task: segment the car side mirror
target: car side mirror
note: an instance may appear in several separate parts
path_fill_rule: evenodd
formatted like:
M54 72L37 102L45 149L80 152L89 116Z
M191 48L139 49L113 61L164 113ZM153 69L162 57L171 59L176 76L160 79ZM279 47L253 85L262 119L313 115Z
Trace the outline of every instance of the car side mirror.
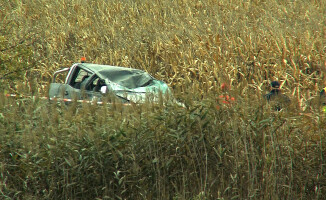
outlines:
M108 87L106 86L102 86L100 90L102 94L106 94L108 89Z

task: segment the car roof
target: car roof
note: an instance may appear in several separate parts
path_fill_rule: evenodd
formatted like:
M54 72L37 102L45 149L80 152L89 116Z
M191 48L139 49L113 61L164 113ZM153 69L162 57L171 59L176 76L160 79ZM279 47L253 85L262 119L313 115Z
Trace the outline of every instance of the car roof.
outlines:
M146 84L150 81L154 79L153 77L146 72L142 70L124 67L97 64L89 63L79 63L78 66L93 72L98 75L101 79L107 79L118 84L128 88L134 88L141 87Z
M143 73L147 73L143 71L143 70L131 68L118 66L105 65L101 64L85 63L78 63L78 67L79 66L83 68L86 68L95 73L106 71L106 72L117 71L131 71L129 72L138 71Z

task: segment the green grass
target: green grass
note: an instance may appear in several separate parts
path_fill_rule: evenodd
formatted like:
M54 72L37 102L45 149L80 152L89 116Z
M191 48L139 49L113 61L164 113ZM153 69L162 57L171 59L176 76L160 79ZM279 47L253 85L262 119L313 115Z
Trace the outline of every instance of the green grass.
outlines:
M324 199L326 194L325 161L325 117L318 105L318 92L325 86L326 4L322 1L239 1L192 1L188 0L170 1L134 1L39 0L35 1L13 1L0 3L0 76L22 66L30 68L24 71L22 78L12 76L11 80L1 78L0 109L0 199L225 199ZM81 104L64 105L35 98L7 98L4 93L9 92L27 95L46 96L48 84L55 70L79 61L84 55L89 62L132 67L146 70L154 76L167 82L178 99L186 104L186 108L170 105L136 105L128 107ZM274 113L262 98L268 92L270 80L281 80L283 90L291 99L292 105L283 111ZM236 103L231 107L223 106L215 99L222 93L220 86L223 81L231 85L230 94L236 98ZM27 52L21 56L14 51L23 52ZM12 47L10 51L4 49ZM28 51L32 51L32 58Z
M3 198L36 199L169 199L193 199L242 198L265 199L291 198L300 199L323 199L325 192L324 159L325 139L325 118L315 112L310 118L293 111L289 114L286 110L274 114L265 106L260 106L258 102L253 106L251 101L243 99L242 103L231 108L216 109L216 102L209 101L199 104L194 102L185 109L174 105L161 106L157 105L143 105L126 107L83 104L64 105L40 100L22 99L8 99L2 95L1 106L1 177L0 191ZM316 123L311 119L317 118Z

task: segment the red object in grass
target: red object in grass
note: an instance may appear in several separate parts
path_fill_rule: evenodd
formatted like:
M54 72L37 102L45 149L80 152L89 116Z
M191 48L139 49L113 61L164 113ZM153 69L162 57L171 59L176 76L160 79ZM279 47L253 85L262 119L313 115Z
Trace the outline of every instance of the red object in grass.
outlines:
M220 95L219 98L223 100L222 102L226 104L229 104L234 102L235 100L235 98L233 97L228 96L230 95Z
M86 60L86 57L81 57L81 61L83 64Z
M229 89L229 87L226 83L222 83L221 87L222 91L225 91Z

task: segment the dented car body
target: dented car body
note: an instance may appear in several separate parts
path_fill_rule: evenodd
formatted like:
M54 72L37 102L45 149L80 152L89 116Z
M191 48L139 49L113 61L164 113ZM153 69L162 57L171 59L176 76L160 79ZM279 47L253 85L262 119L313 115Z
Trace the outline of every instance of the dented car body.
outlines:
M146 72L142 70L115 66L86 63L76 63L69 68L65 68L54 73L53 79L49 89L49 97L52 98L75 99L80 100L88 100L101 99L111 93L115 98L123 103L143 103L146 99L151 98L152 101L158 101L159 96L162 94L167 94L171 92L167 84L162 81L156 79ZM58 75L64 75L65 80L62 84L56 81Z

